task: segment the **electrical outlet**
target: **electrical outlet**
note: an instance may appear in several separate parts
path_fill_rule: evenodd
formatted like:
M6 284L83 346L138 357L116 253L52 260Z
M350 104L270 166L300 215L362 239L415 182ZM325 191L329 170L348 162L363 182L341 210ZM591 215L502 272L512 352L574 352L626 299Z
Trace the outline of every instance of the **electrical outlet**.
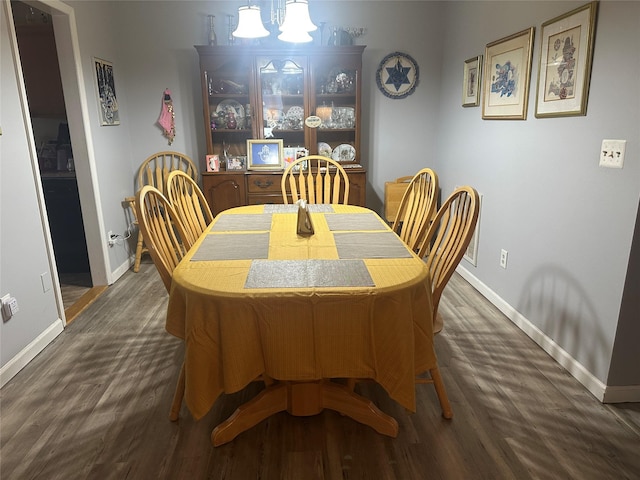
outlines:
M107 235L109 248L110 247L112 247L115 245L117 236L112 233L114 232L110 231L109 231Z
M507 263L508 253L506 250L502 249L501 251L500 260L500 267L502 267L504 269L508 268L507 267Z
M610 168L623 168L626 140L612 140L604 139L602 143L600 154L600 159L599 166Z
M7 321L13 317L19 310L17 299L9 294L7 294L0 299L1 304L2 316L3 320Z

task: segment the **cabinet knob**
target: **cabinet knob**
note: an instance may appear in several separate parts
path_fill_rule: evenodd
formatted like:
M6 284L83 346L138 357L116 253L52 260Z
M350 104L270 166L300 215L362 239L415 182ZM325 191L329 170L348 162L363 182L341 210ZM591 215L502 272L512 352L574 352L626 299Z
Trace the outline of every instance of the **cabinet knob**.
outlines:
M269 187L274 183L270 180L263 182L259 180L255 180L253 184L259 188L267 188Z

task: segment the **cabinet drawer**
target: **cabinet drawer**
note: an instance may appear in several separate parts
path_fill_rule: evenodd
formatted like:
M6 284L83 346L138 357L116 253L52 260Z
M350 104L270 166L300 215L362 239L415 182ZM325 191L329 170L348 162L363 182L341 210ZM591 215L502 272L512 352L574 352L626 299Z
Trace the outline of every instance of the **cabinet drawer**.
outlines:
M249 205L274 204L283 204L284 202L281 193L276 194L278 195L272 194L273 195L265 194L254 194L248 195L247 201Z
M274 175L274 174L251 174L247 176L247 187L249 194L281 194L281 174Z

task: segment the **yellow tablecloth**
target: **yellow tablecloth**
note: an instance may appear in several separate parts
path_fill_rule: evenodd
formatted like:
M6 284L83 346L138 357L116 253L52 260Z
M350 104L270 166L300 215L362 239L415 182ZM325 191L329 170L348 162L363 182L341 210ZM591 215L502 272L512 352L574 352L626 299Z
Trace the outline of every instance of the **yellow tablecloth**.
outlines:
M411 411L415 411L415 375L436 366L433 339L431 296L425 264L413 254L406 258L363 258L375 287L244 288L252 260L191 261L191 258L208 235L226 235L230 232L211 232L216 223L226 216L244 214L264 215L264 205L232 208L220 214L174 271L166 321L166 331L185 340L185 401L194 418L199 419L208 412L219 395L239 391L263 373L276 380L314 380L324 378L372 378L386 390L392 398ZM339 259L337 249L326 219L331 213L311 213L316 233L310 237L296 236L296 213L273 213L269 237L268 260ZM355 206L333 205L335 213L372 214L370 210ZM387 225L380 219L380 231L390 231Z

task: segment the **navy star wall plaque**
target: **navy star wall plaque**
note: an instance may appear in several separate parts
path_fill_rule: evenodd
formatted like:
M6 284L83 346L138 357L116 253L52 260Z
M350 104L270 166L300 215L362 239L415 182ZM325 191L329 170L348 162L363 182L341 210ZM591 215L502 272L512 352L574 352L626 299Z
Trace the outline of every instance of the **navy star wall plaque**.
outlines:
M409 54L398 52L394 52L384 57L377 70L376 75L376 82L381 92L386 96L393 99L402 99L413 93L418 83L419 75L419 69L416 61Z

